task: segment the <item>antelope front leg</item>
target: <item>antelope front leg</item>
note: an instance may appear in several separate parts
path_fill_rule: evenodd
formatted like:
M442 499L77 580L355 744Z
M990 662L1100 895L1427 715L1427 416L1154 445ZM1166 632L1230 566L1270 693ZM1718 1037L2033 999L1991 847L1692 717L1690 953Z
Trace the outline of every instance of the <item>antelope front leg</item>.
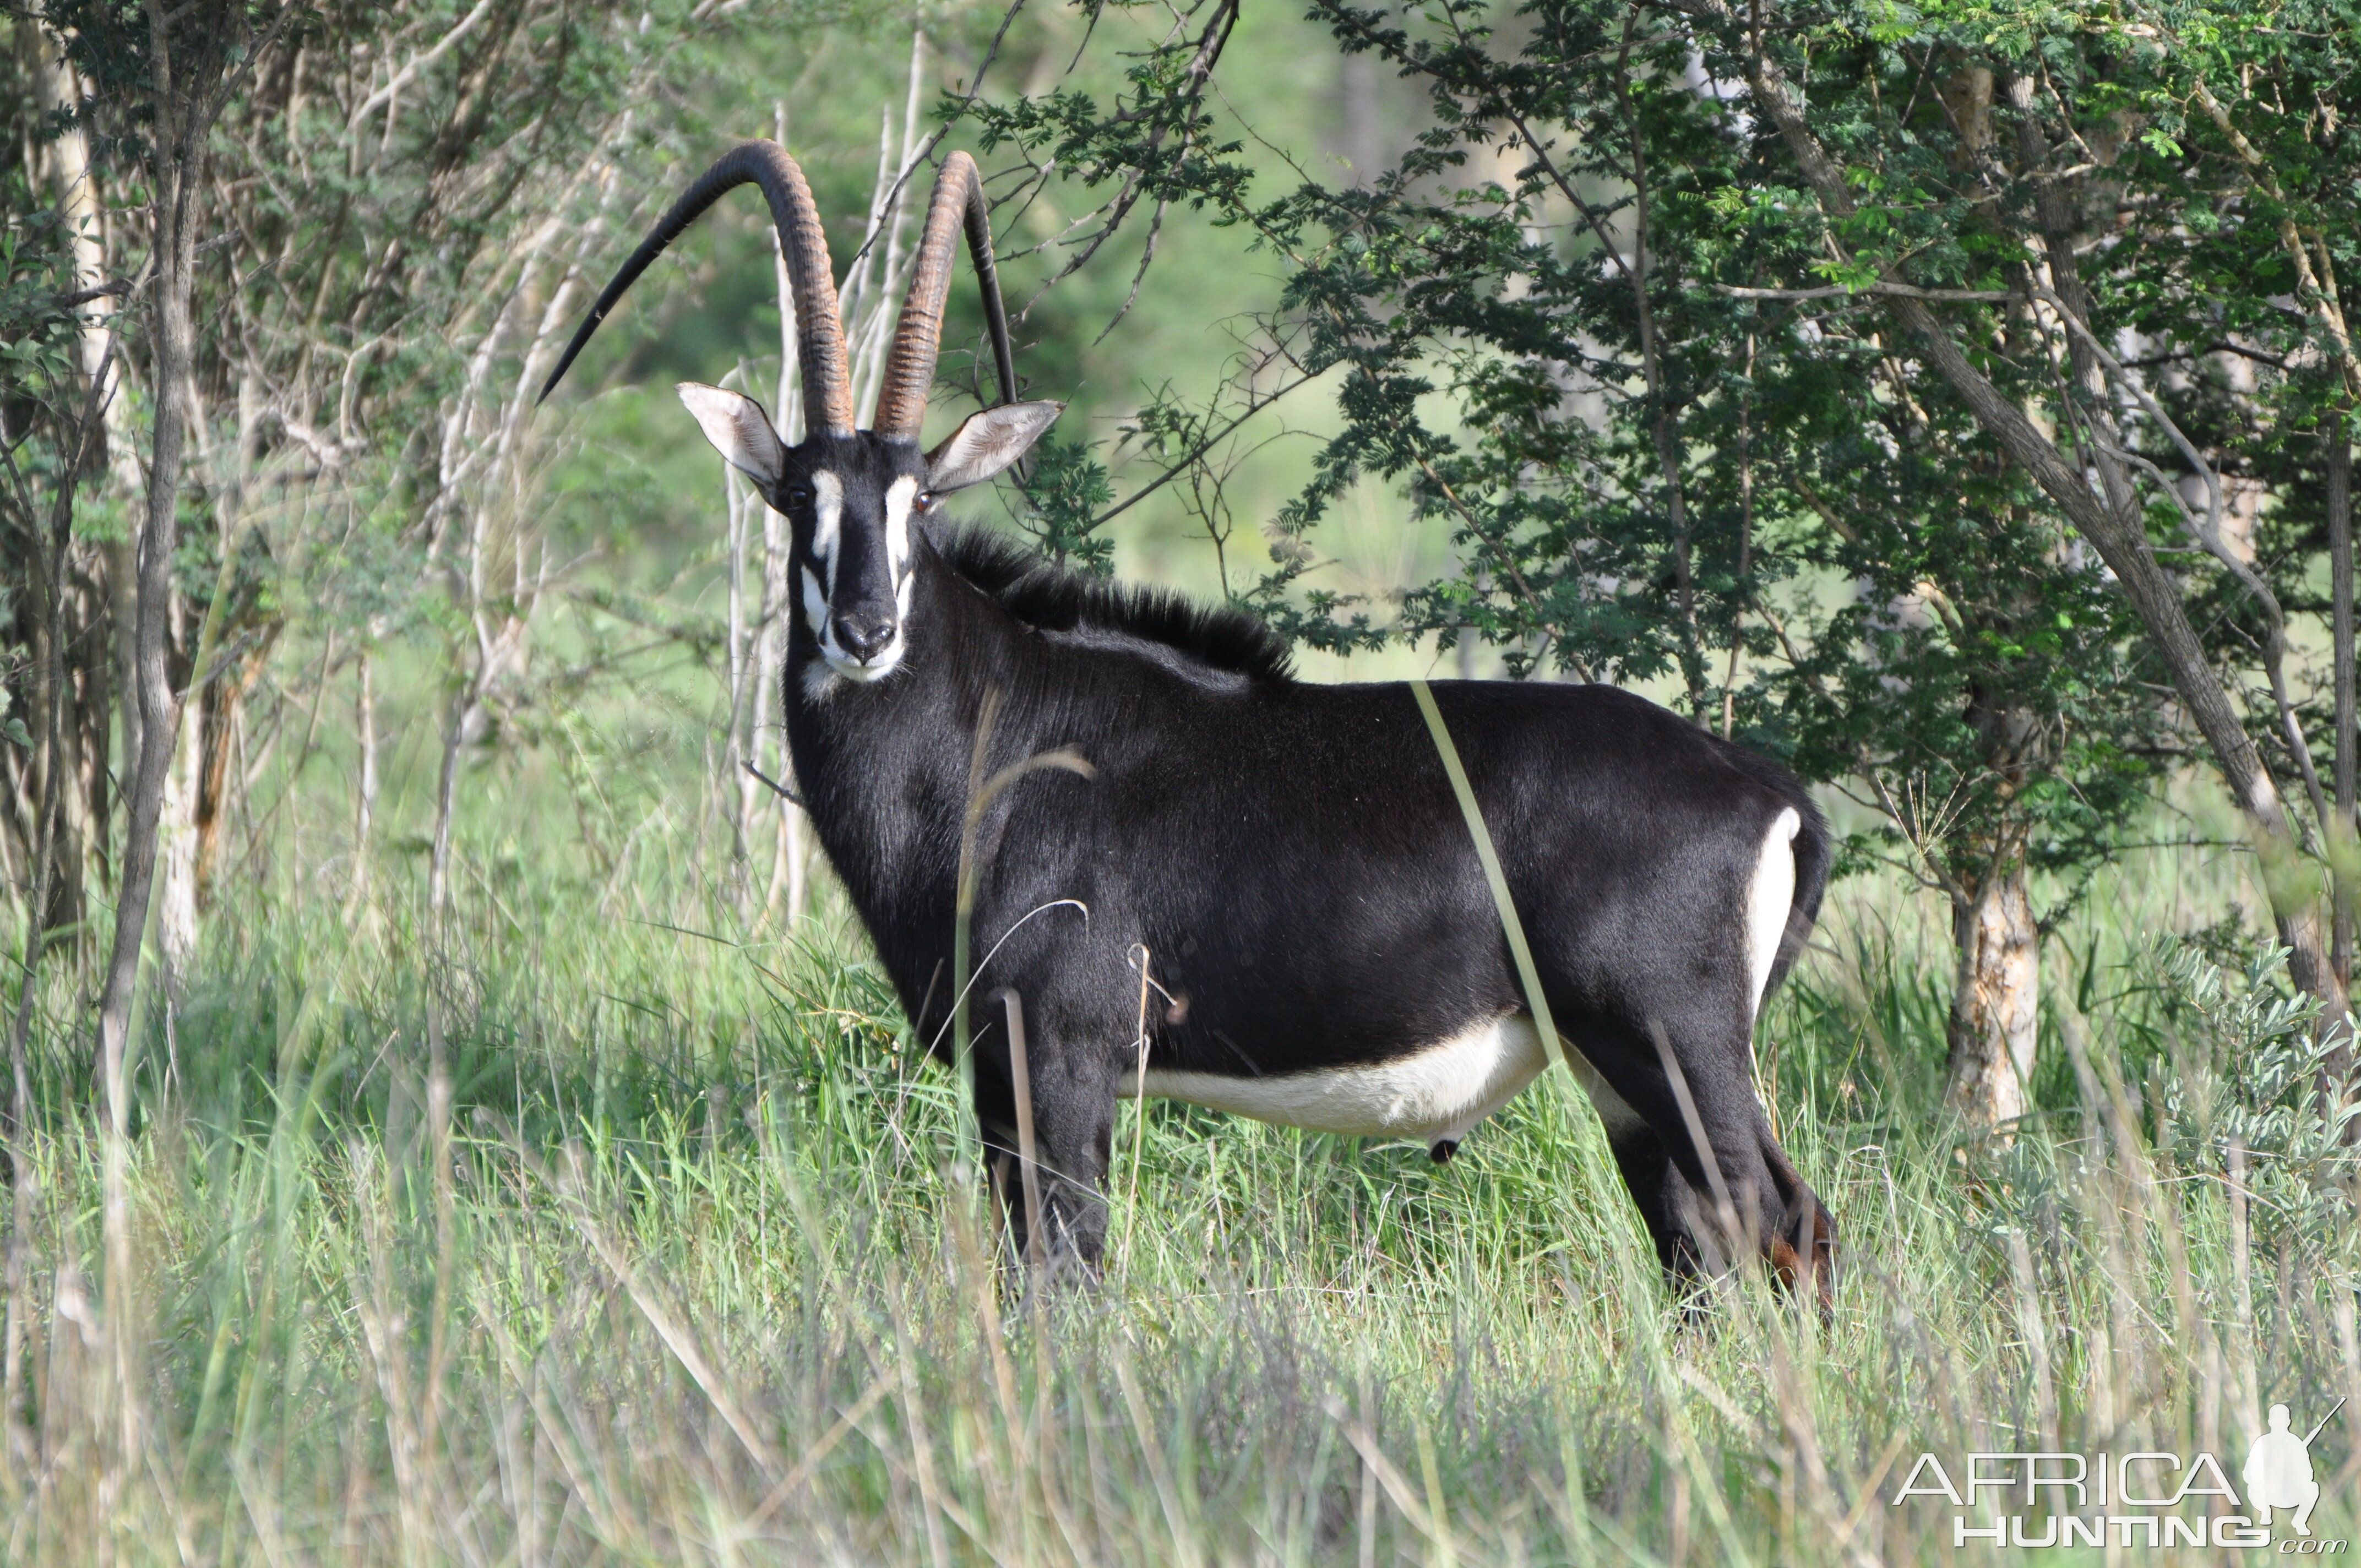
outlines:
M994 1188L1020 1266L1041 1269L1049 1280L1096 1281L1102 1266L1108 1212L1104 1194L1116 1102L1117 1066L1103 1052L1079 1043L1106 1035L1103 1020L1093 1020L1096 1035L1052 1014L1031 1018L1004 992L998 999L1006 1011L990 1040L978 1042L977 1107Z

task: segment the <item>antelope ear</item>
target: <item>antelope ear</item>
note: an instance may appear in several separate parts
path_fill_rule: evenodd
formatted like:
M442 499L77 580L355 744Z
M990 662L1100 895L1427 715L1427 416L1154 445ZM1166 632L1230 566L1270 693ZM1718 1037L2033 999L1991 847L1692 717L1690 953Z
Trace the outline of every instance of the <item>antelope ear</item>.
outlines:
M679 398L697 420L709 442L729 463L768 490L782 475L785 447L760 403L741 394L710 386L686 382L677 385Z
M989 479L1018 461L1066 406L1057 401L1029 401L999 405L972 414L943 443L928 455L927 490L939 494L958 490Z

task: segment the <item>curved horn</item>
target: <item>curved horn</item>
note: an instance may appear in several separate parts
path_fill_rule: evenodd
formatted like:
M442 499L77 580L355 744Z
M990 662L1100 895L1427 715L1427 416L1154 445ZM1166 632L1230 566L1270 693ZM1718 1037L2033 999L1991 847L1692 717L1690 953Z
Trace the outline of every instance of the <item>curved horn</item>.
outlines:
M687 225L729 191L749 182L760 186L768 201L789 276L796 320L801 374L808 425L813 433L847 436L854 430L850 384L837 297L822 226L808 187L797 165L775 142L753 139L741 144L714 163L673 205L607 285L541 390L545 400L613 305L655 258Z
M888 439L917 440L939 357L943 312L950 277L954 232L964 222L968 248L982 294L997 367L1001 401L1015 402L1017 393L1005 316L993 258L989 219L980 177L971 156L957 150L947 158L935 183L925 225L884 374L871 430Z

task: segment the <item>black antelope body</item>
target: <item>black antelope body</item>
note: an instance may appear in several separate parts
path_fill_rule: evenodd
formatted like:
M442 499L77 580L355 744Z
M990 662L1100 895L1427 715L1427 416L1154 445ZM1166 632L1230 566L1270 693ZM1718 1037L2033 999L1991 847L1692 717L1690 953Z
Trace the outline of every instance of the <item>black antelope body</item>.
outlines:
M985 774L1055 748L1072 748L1093 775L1044 770L994 798L972 918L973 952L992 955L971 995L1011 989L1023 998L1046 1249L1052 1261L1096 1265L1117 1101L1136 1091L1139 948L1163 995L1151 1009L1146 1091L1307 1129L1423 1140L1441 1159L1548 1063L1464 816L1409 686L1299 682L1281 646L1253 619L1057 572L1012 546L939 521L943 499L1010 466L1061 408L1018 400L975 166L955 152L939 177L870 429L856 430L835 290L808 187L779 147L750 141L725 156L684 194L604 291L549 384L658 251L730 188L753 182L767 196L791 278L810 434L790 448L752 400L708 386L679 389L708 438L792 523L791 576L799 597L783 692L796 776L817 832L923 1037L945 1034L958 861L976 736L992 702ZM1753 1021L1810 932L1829 861L1828 832L1803 786L1783 768L1634 696L1604 686L1460 681L1433 688L1499 850L1546 1000L1666 1267L1678 1277L1719 1266L1740 1237L1828 1297L1834 1225L1769 1132L1752 1082ZM986 305L1002 396L928 453L918 445L957 235L962 227ZM1008 1038L997 1008L972 1003L978 1113L1022 1250L1027 1216L1005 1178L1018 1141Z

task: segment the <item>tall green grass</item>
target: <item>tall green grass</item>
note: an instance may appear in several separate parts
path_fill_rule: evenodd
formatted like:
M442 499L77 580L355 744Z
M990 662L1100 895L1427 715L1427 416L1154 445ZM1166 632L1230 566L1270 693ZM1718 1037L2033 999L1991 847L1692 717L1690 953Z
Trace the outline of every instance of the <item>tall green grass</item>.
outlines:
M1572 1084L1547 1079L1436 1168L1418 1147L1298 1134L1170 1105L1123 1115L1104 1288L1047 1300L1012 1291L972 1182L955 1171L956 1079L928 1065L842 916L749 934L708 906L599 903L549 879L484 880L432 940L395 877L378 918L349 928L306 904L214 921L204 959L144 1043L131 1167L136 1278L103 1279L97 1117L71 966L36 995L36 1119L25 1144L7 1302L0 1553L8 1563L1686 1563L1951 1561L1949 1506L1888 1502L1919 1452L2211 1450L2232 1473L2272 1399L2309 1420L2361 1389L2351 1158L2319 1096L2309 1028L2252 950L2150 937L2219 896L2161 898L2153 867L2096 903L2078 941L2055 943L2039 1113L2011 1137L1967 1137L1938 1112L1947 953L1897 889L1849 885L1763 1032L1764 1096L1796 1161L1839 1217L1847 1267L1829 1321L1745 1276L1687 1311L1669 1299L1589 1111ZM2351 1533L2354 1429L2334 1422L2314 1448L2323 1538Z

